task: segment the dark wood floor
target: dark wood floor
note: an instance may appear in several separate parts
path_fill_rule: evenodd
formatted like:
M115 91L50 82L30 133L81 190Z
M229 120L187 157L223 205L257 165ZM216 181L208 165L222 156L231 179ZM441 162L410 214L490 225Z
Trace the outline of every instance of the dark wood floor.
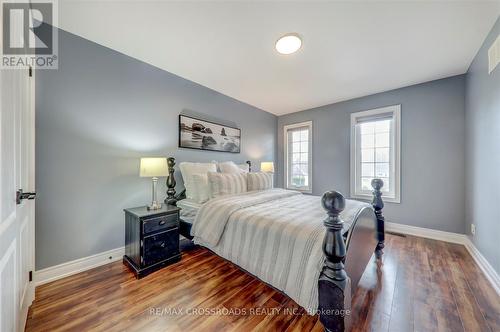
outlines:
M26 331L249 331L253 330L274 331L321 331L322 327L315 316L308 316L291 300L258 280L241 271L237 267L200 247L184 253L182 261L138 281L120 262L110 264L38 287L36 291L36 299L30 311ZM353 331L500 331L500 299L473 261L463 246L414 237L387 236L386 247L382 266L378 273L374 263L366 270L354 299L353 306ZM210 315L210 310L223 315ZM206 314L196 316L195 311Z

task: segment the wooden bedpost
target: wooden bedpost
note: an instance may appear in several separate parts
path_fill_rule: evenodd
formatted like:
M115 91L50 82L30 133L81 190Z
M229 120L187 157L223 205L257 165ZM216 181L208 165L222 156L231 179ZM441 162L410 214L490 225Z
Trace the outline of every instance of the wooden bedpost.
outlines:
M384 245L385 237L385 219L382 213L382 210L384 206L384 203L381 196L382 196L381 188L382 188L384 184L383 180L379 179L373 179L371 182L373 196L372 205L374 209L376 215L377 221L377 238L378 242L377 246L375 250L376 258L379 259L382 257Z
M176 183L174 175L175 170L174 165L175 167L175 158L171 157L170 156L167 160L168 170L169 174L166 181L167 187L167 196L165 200L164 199L165 204L174 205L176 205L177 201L175 197L176 191L175 189Z
M252 161L248 160L245 162L248 164L249 172L251 172L251 162Z
M320 320L326 331L331 332L348 331L349 325L351 298L350 279L345 271L343 261L346 255L346 248L342 232L343 222L338 216L345 207L345 199L341 193L334 191L327 191L322 198L322 206L327 211L328 217L324 220L324 224L327 229L323 242L323 251L325 255L325 262L318 281L319 311Z

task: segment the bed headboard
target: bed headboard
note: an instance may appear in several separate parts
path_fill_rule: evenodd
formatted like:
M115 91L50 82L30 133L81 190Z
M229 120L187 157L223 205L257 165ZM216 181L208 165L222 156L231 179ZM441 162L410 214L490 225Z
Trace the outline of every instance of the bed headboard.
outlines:
M164 201L165 204L173 205L175 206L178 200L176 197L176 189L175 191L176 182L174 173L175 171L175 158L171 157L170 156L167 160L168 172L168 176L166 181L167 187L167 196ZM186 193L184 189L181 193L182 194Z
M184 189L178 194L176 194L175 185L176 187L176 182L174 172L175 174L175 159L176 158L172 157L167 158L168 172L169 174L166 181L167 187L167 196L164 201L165 204L176 205L177 201L181 200L186 198L186 190ZM249 172L251 172L251 161L247 159L246 163L249 168Z

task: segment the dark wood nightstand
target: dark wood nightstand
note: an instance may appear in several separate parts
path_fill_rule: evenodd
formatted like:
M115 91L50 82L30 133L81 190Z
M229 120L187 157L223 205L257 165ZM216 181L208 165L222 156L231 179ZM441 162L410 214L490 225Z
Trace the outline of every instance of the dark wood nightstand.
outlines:
M179 261L181 257L179 246L179 207L164 204L161 209L155 210L147 210L147 207L141 207L125 209L125 254L122 261L132 270L138 279L169 264Z

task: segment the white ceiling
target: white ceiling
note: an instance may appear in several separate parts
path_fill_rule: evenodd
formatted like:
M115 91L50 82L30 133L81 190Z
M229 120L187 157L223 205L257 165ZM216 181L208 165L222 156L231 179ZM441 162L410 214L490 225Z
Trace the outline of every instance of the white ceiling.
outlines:
M327 2L307 1L298 2L230 1L209 2L137 1L79 1L59 0L59 26L66 30L136 58L277 115L293 112L427 81L464 73L500 13L500 1L441 2L421 1L380 2L376 1ZM279 55L274 48L274 43L280 36L294 31L303 37L303 48L293 55Z

